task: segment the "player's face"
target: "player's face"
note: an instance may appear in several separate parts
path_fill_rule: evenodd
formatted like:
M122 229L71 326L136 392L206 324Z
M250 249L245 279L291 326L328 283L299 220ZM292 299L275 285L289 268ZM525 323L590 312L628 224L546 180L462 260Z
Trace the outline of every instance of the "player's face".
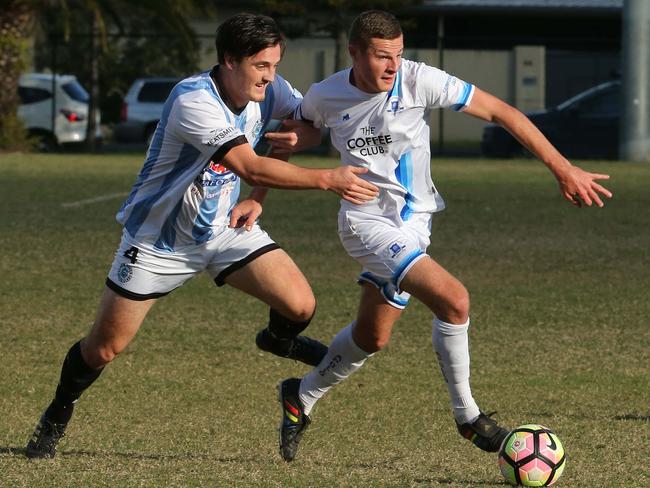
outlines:
M229 94L235 103L239 106L243 106L250 101L260 102L264 100L266 87L274 80L277 67L281 59L281 48L279 44L262 50L252 56L243 58L240 62L236 62L232 63L233 72L235 76L236 85L234 88L234 93Z
M350 52L353 62L353 74L355 86L366 93L376 93L389 91L392 87L401 63L403 48L403 35L395 39L386 39L372 38L369 44L365 50L356 45L350 45Z

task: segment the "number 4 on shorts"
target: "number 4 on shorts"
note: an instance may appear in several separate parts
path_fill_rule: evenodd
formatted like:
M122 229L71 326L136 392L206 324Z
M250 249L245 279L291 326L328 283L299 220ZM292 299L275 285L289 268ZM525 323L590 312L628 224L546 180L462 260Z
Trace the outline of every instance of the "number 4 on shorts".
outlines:
M135 264L137 260L137 257L139 250L137 247L132 246L131 248L124 252L123 256L129 258L131 263L131 264Z

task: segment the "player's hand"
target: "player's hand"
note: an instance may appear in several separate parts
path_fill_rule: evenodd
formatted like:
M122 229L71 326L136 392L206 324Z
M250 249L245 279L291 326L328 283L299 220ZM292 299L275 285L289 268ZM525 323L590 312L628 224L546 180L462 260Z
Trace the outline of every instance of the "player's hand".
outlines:
M583 203L587 206L591 206L595 203L599 208L604 206L601 195L611 199L612 193L595 180L608 180L610 176L606 174L590 173L576 166L570 165L566 171L556 175L560 186L560 190L564 197L575 206L581 207Z
M328 178L327 189L333 191L349 202L356 204L361 204L371 200L377 196L379 191L376 186L358 177L357 175L366 173L368 168L363 168L351 166L342 166L328 172Z
M275 153L290 153L300 151L320 144L321 138L320 130L305 122L291 119L282 120L282 128L277 132L270 132L265 134L265 137Z
M238 228L245 227L246 231L250 231L252 228L255 222L262 213L262 205L257 201L253 199L245 199L238 203L231 211L229 227L232 228Z

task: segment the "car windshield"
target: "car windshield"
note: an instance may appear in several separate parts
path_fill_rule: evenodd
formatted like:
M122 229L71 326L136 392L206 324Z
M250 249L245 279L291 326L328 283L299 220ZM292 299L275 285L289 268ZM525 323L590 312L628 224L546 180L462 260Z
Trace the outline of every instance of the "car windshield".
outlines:
M144 83L139 93L137 98L139 102L146 102L161 103L165 101L177 81L173 80L174 81L148 81Z
M71 81L61 85L64 92L74 100L85 103L88 103L90 98L88 93L79 82L75 81Z

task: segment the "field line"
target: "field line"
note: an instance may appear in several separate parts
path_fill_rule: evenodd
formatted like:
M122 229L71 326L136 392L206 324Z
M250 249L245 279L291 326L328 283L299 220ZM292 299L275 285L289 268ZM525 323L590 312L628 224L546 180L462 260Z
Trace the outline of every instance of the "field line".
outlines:
M99 196L87 199L80 200L71 202L65 202L60 205L64 208L68 208L79 207L86 205L109 200L118 198L122 198L128 195L128 192L120 192L118 193L113 193Z

